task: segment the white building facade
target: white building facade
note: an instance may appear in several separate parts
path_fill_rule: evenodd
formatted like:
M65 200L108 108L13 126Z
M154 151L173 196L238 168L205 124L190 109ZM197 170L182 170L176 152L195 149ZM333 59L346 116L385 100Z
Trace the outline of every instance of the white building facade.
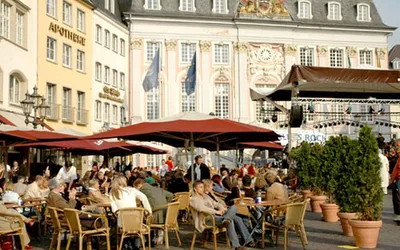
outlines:
M92 121L92 132L96 133L113 128L118 128L127 124L126 114L128 99L127 93L129 76L129 35L128 28L122 21L119 9L119 1L101 0L96 0L92 24L94 37L93 40L93 59L91 63L94 70L92 84L93 97L92 108L93 112Z
M219 117L275 128L283 127L288 118L278 114L278 123L267 123L267 117L274 114L272 106L251 101L248 88L273 89L281 82L293 64L315 66L353 68L365 67L372 68L387 68L387 37L394 29L383 24L372 0L290 0L285 2L270 0L250 1L222 0L205 1L195 0L135 0L124 10L125 18L130 20L131 44L131 67L132 81L130 93L131 102L129 115L133 122L156 119L192 110L208 114L212 112ZM315 102L315 114L306 114L303 129L314 129L327 134L355 134L355 127L345 125L333 127L316 128L319 124L333 120L346 119L374 125L376 120L367 115L344 114L348 105L352 106L352 112L367 113L371 105L376 111L380 108L379 104L360 104L327 102L325 99L322 103ZM158 88L145 92L142 85L145 75L157 49L161 50L162 68L160 84ZM190 96L186 95L183 85L192 56L196 51L197 57L197 83L195 92ZM390 128L384 130L376 128L386 136L391 137ZM323 111L327 114L316 114ZM305 111L309 105L305 103Z
M36 85L37 77L37 8L36 1L22 0L0 0L0 95L0 123L18 126L25 126L24 119L20 102L25 99L25 94L28 90L32 94L32 88Z

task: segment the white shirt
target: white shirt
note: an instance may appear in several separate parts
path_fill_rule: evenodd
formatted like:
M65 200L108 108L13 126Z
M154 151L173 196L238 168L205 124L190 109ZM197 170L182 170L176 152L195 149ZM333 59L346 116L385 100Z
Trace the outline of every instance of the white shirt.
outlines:
M137 199L141 201L145 209L151 212L152 210L146 195L139 191L139 190L129 187L127 187L122 189L122 193L120 195L120 199L115 199L111 194L109 197L112 210L114 213L118 210L124 208L135 208L137 207L136 200ZM118 225L121 226L121 222L119 217L118 220Z
M196 164L195 165L195 171L197 179L197 180L201 180L201 176L200 165Z
M16 204L21 205L21 199L19 195L18 194L18 193L11 191L6 191L2 198L2 201L5 202L9 202L18 203Z
M28 186L25 192L24 197L25 199L36 198L41 198L42 196L41 190L37 183L35 181L28 185Z
M160 177L161 177L163 178L168 171L168 166L169 165L165 164L161 166L159 172Z
M110 170L107 168L102 168L98 171L101 172L104 174Z
M387 188L389 185L389 162L386 156L381 153L379 153L379 157L381 164L381 169L380 173L381 177L382 180L381 185L383 188Z
M72 183L73 180L77 179L76 167L72 166L71 167L67 173L67 171L65 166L64 165L59 171L56 178L61 181L64 181L66 183Z

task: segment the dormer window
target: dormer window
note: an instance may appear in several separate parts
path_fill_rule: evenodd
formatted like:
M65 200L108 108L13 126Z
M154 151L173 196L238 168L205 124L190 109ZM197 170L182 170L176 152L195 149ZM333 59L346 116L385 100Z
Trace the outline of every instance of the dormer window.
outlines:
M298 3L298 18L305 19L312 19L312 5L310 1L304 0L300 0Z
M370 6L367 4L362 3L357 5L357 21L362 22L369 22L371 21L370 12Z
M342 20L341 9L341 4L337 2L329 2L328 5L328 19L331 20Z
M392 63L393 67L393 69L400 69L400 59L396 58Z
M180 11L193 12L196 10L195 7L195 0L180 0L180 5L179 9Z
M227 14L229 12L227 6L227 0L214 0L213 3L213 8L212 12L214 13L221 14Z
M145 0L145 3L144 8L148 10L161 10L161 7L160 0Z

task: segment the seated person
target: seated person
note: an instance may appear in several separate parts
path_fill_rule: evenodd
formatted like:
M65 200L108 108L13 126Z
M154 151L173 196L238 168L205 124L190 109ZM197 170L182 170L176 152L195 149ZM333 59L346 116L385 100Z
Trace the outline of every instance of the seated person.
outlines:
M49 179L46 177L44 177L44 178L41 185L40 186L40 191L43 198L47 198L50 192L50 190L48 186Z
M35 181L28 185L28 186L25 193L24 198L27 199L41 198L42 197L41 193L40 186L41 185L43 180L43 176L39 175L38 174L35 178Z
M76 197L76 191L77 190L73 189L69 192L68 199L68 200L64 199L63 195L62 197L62 191L63 193L65 186L56 178L54 178L49 181L48 187L49 186L50 191L49 195L47 199L47 206L52 207L64 209L65 208L71 208L75 209L77 204Z
M265 200L270 201L274 200L278 200L281 202L286 202L289 200L288 193L287 189L284 186L284 185L279 182L276 171L268 171L265 177L268 184L270 186L267 191L265 196Z
M20 206L22 201L18 193L14 192L14 184L10 181L8 182L7 182L5 186L5 190L6 190L2 198L2 201L6 203L14 203Z
M110 203L110 202L108 194L108 184L105 185L105 194L102 194L100 191L100 187L99 183L97 179L93 179L89 181L89 198L95 203L99 203L106 204Z
M4 216L0 216L0 230L11 230L19 227L21 225L16 221L10 221L10 217ZM20 213L13 209L7 209L7 207L1 204L0 205L0 213L7 214L17 215L21 216L23 220L28 226L32 226L34 224L34 220L30 219L27 218L22 215L18 214ZM29 250L34 248L33 247L29 245L30 240L25 226L23 224L22 230L24 237L24 242L22 242L23 245L25 250ZM12 242L10 248L11 250L12 248Z
M235 228L236 227L244 240L249 240L250 235L241 218L236 215L237 210L236 206L233 206L228 209L223 205L215 201L205 193L204 185L202 181L195 181L194 184L194 190L195 192L190 202L191 207L196 211L192 211L193 220L197 231L202 232L204 231L204 226L202 222L204 216L202 213L207 213L211 214L215 217L216 223L223 227L226 227L228 232L229 238L235 250L241 250L246 249L239 243L238 234ZM251 240L252 244L255 243Z
M14 184L14 192L18 193L20 197L24 195L27 188L27 186L28 185L24 184L25 180L25 177L23 176L18 176L17 182L18 183Z
M99 171L97 174L97 179L99 183L100 187L100 190L103 191L104 191L105 187L106 184L111 182L105 174L104 172Z
M212 176L213 186L213 191L217 193L223 194L225 190L225 189L222 183L221 176L219 175L214 175Z
M257 195L255 191L251 186L252 179L251 178L249 175L245 175L243 179L242 180L242 191L244 191L245 195L245 197L256 199Z

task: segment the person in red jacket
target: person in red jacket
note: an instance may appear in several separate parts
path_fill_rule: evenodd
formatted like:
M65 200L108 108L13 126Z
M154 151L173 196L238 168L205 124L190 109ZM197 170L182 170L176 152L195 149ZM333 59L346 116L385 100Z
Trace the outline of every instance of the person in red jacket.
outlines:
M172 156L169 156L167 161L166 162L167 166L168 164L168 171L172 171L172 170L174 167Z

